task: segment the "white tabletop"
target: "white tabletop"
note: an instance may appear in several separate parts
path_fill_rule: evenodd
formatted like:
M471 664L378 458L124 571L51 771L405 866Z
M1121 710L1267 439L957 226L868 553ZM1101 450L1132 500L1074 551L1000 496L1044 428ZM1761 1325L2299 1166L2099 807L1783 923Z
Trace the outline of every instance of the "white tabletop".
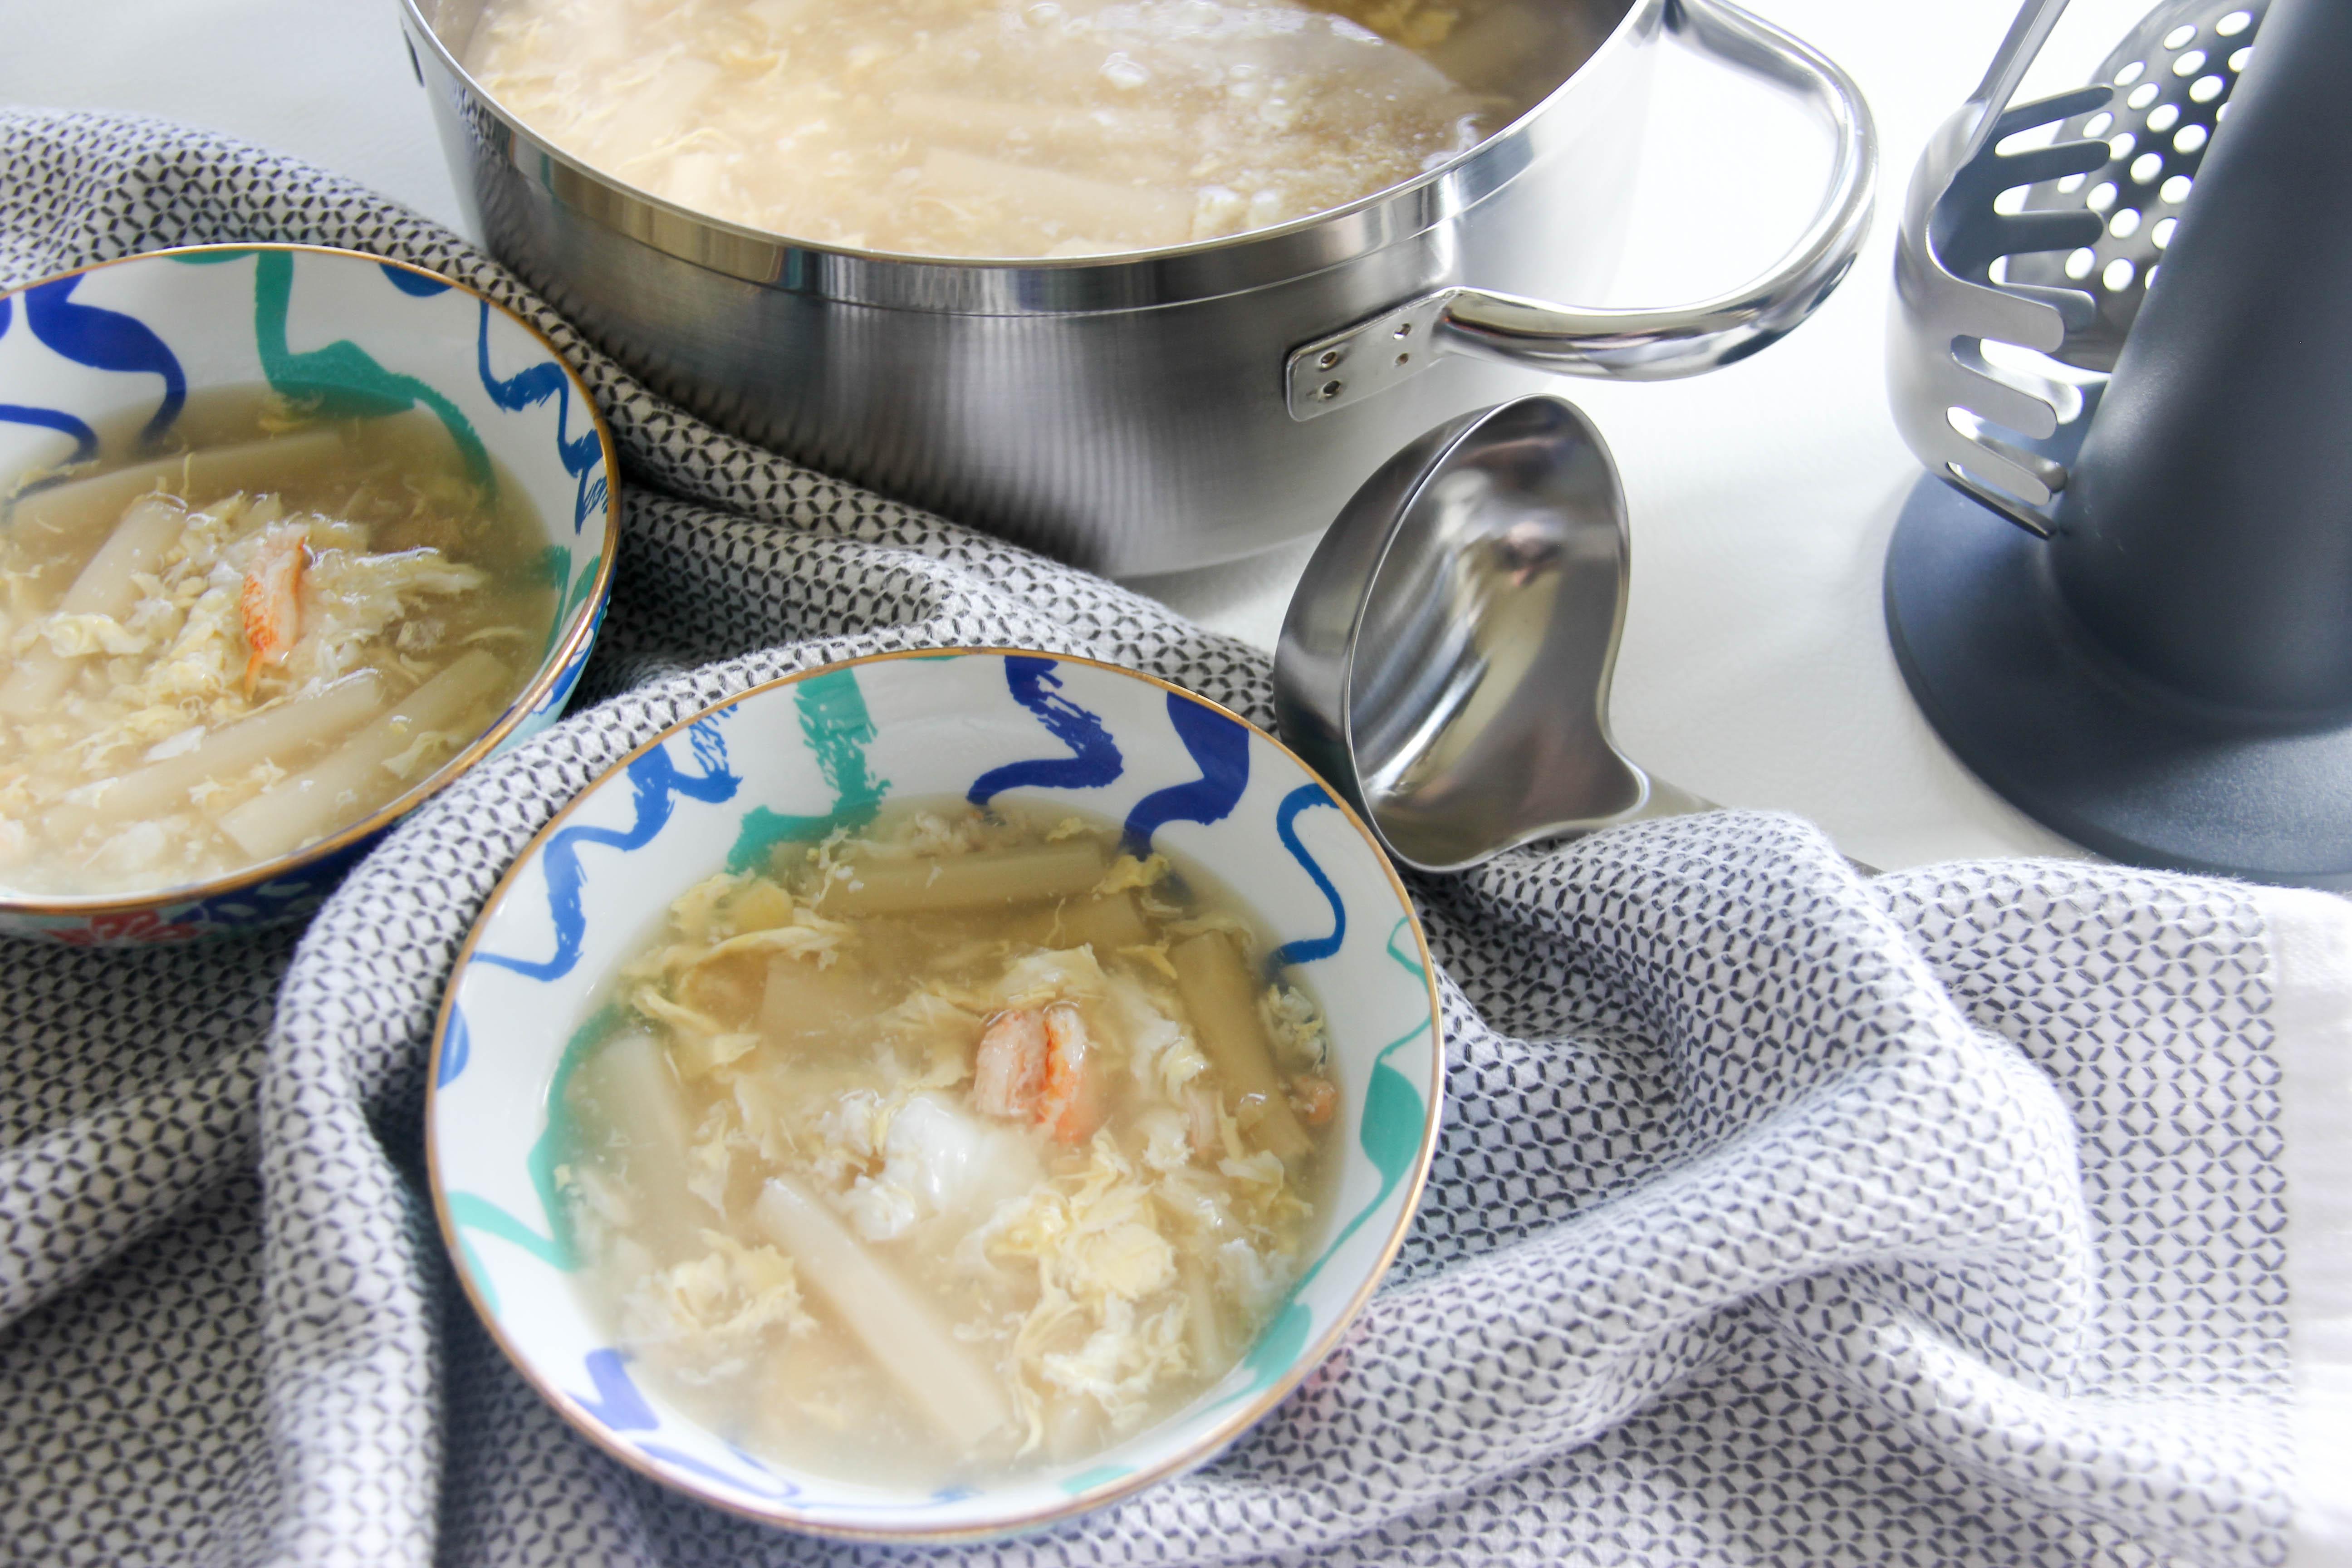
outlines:
M1633 595L1612 710L1618 742L1633 760L1686 789L1727 805L1790 810L1822 823L1848 855L1887 869L1962 856L2082 853L2021 816L1967 774L1912 706L1888 647L1879 600L1885 542L1919 471L1887 415L1882 363L1893 227L1912 164L1928 132L1971 89L2014 11L2008 0L1747 0L1842 63L1862 83L1877 120L1884 159L1877 227L1855 271L1811 322L1760 356L1703 378L1648 385L1564 381L1559 389L1594 416L1620 462L1633 519ZM0 54L0 101L140 111L222 130L341 172L457 228L466 226L390 0L104 0L76 5L0 0L10 47ZM1650 113L1633 244L1613 298L1580 303L1660 305L1716 292L1762 269L1812 212L1829 142L1790 100L1671 50ZM1202 622L1270 648L1308 547L1300 544L1244 563L1137 584ZM2028 87L2050 91L2080 81L2145 9L2144 0L2076 0Z

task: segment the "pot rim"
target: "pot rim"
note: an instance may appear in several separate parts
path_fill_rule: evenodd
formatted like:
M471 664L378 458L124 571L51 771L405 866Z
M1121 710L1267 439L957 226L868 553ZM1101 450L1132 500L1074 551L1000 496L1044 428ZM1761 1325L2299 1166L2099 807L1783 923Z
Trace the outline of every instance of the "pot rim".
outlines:
M418 41L458 89L454 112L477 145L570 215L662 254L754 285L838 301L908 310L994 315L1057 315L1124 310L1211 299L1286 282L1348 263L1444 226L1503 188L1569 136L1546 127L1580 83L1589 84L1664 30L1667 0L1630 0L1605 38L1554 89L1486 139L1433 170L1346 204L1269 228L1156 249L1066 258L950 258L827 246L709 216L647 193L553 146L528 128L470 75L426 17L425 0L400 0L402 17L421 82L426 73L414 56Z

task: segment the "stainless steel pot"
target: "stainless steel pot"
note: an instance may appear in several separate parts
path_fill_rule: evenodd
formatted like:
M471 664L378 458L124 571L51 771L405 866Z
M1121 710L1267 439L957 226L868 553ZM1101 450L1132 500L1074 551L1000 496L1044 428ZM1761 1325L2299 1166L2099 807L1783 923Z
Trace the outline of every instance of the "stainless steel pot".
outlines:
M464 199L489 248L655 389L715 423L818 468L1110 574L1149 574L1240 556L1322 529L1367 475L1433 424L1538 387L1546 372L1644 379L1694 374L1757 352L1805 319L1843 277L1866 229L1874 184L1875 148L1867 108L1845 73L1799 40L1721 0L1534 0L1556 58L1514 54L1507 68L1559 84L1506 130L1428 175L1330 212L1273 229L1168 250L1071 261L956 261L825 248L709 219L646 195L546 146L482 91L459 65L485 0L402 0L404 24ZM1617 258L1652 58L1667 37L1801 94L1830 120L1836 145L1824 203L1787 258L1746 289L1675 310L1595 311L1542 302L1599 292Z

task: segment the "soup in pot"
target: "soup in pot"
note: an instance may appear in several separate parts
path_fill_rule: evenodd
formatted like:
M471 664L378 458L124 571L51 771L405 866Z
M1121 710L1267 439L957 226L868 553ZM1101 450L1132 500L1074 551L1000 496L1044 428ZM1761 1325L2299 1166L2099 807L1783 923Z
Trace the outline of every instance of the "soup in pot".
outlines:
M1485 83L1517 81L1507 57L1538 36L1523 13L1473 0L491 0L464 59L480 86L539 135L604 173L693 210L756 228L836 247L957 258L1067 258L1179 246L1263 228L1341 205L1438 166L1501 127L1549 83L1471 91L1440 66Z

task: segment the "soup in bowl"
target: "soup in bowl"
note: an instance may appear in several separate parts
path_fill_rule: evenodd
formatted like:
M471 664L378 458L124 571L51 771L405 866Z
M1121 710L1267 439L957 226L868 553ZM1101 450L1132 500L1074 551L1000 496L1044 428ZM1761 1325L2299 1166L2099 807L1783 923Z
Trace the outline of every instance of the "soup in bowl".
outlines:
M1290 752L1219 707L1129 670L1047 654L982 650L861 659L753 689L669 731L593 785L546 827L499 885L459 957L439 1019L426 1131L436 1202L462 1281L496 1340L565 1418L628 1465L722 1508L793 1528L852 1539L957 1540L1049 1523L1206 1460L1265 1413L1333 1347L1402 1240L1434 1142L1443 1066L1433 987L1412 904L1361 825Z
M534 328L436 274L351 252L255 245L152 253L51 279L0 297L0 930L79 943L169 940L299 916L391 823L470 763L551 721L579 678L609 584L617 515L609 444L583 387Z

